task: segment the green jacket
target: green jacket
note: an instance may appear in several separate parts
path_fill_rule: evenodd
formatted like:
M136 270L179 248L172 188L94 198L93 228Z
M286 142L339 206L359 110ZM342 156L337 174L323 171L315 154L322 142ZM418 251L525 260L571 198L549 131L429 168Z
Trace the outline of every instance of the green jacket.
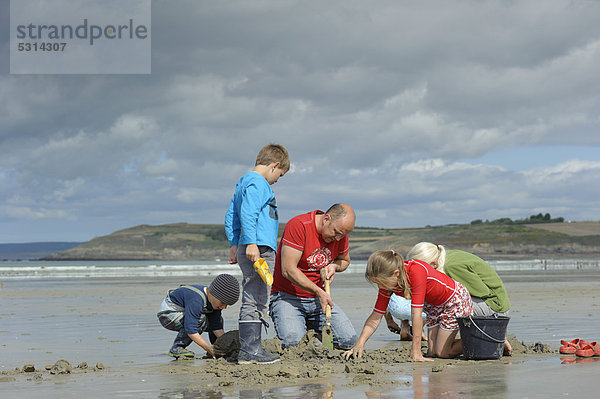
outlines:
M510 307L510 302L505 288L502 281L494 269L483 260L475 255L459 250L447 250L444 266L444 272L453 279L463 284L472 296L482 298L490 308L497 312L506 312Z

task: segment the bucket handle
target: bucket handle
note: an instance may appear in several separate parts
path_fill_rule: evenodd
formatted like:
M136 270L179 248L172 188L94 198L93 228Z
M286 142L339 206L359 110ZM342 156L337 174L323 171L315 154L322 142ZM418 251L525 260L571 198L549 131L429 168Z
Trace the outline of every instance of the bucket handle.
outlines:
M503 340L498 340L492 337L485 332L476 324L471 315L469 315L469 319L476 328L485 336L494 342L499 343L503 343L505 342L504 338Z

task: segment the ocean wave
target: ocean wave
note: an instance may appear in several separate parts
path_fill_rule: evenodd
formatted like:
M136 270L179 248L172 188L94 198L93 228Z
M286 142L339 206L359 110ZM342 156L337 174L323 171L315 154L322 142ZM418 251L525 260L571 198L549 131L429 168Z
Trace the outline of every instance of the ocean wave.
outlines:
M231 265L227 263L217 262L181 263L147 263L136 261L129 261L113 262L109 261L95 262L63 262L26 261L22 262L10 262L0 263L0 279L49 279L72 278L152 277L203 276L216 275L222 273L241 275L238 265Z
M7 261L0 263L0 279L42 279L87 278L168 277L209 276L224 273L241 276L239 265L218 261L178 262L119 261ZM488 262L496 271L540 271L563 270L600 270L600 261L593 259L554 259L550 260L538 259L528 259L524 260L493 260ZM345 273L364 273L367 261L354 261L350 265ZM272 271L273 265L270 265Z

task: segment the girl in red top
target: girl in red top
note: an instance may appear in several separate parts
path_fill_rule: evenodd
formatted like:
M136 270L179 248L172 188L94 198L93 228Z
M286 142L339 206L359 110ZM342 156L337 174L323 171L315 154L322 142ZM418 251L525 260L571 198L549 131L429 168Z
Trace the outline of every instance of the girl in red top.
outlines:
M421 351L421 337L423 329L422 310L427 316L429 357L452 358L462 353L462 344L460 339L455 339L458 329L457 317L465 317L472 313L472 302L468 291L463 285L435 269L425 262L418 260L404 261L401 255L392 250L375 252L369 258L365 275L367 280L378 285L379 294L373 311L366 321L360 336L355 346L344 354L346 359L352 356L360 358L362 356L363 346L377 328L387 308L392 293L411 300L411 316L413 331L411 358L416 361L434 361L424 357Z

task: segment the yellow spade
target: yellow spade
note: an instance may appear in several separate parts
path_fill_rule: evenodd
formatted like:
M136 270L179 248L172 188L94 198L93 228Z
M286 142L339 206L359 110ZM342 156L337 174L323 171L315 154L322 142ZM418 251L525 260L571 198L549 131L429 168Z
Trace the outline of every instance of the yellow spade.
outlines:
M262 279L267 285L271 286L273 282L273 277L269 269L269 267L264 258L260 258L254 263L254 267Z

